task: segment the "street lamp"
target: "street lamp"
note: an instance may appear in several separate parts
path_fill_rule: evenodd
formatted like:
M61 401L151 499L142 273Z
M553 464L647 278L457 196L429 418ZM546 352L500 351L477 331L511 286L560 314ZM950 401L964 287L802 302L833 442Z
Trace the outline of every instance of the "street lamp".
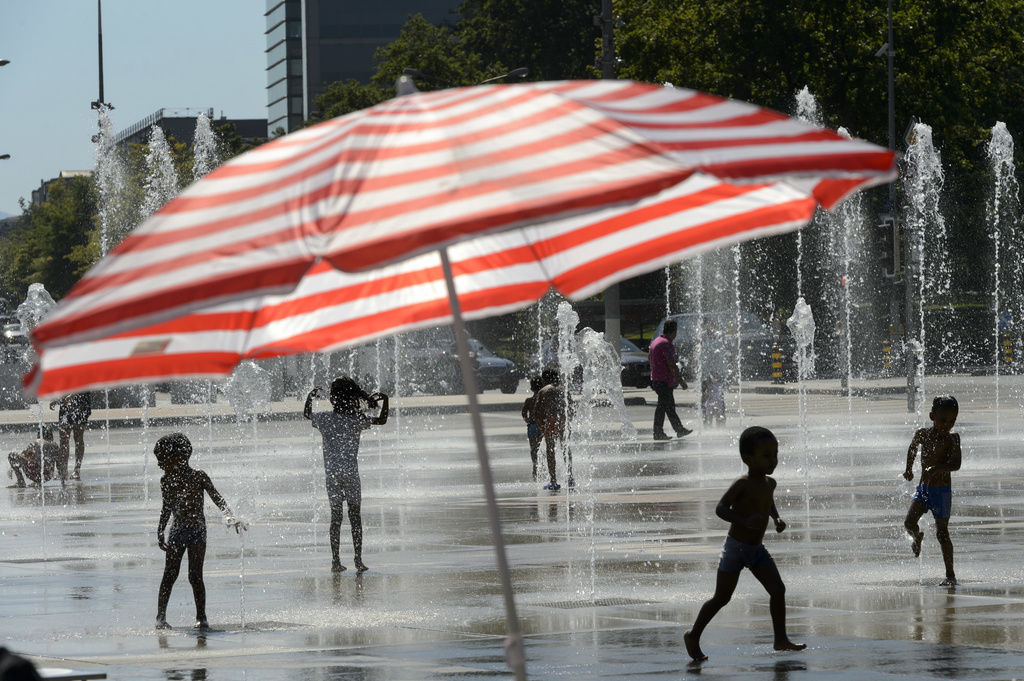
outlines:
M11 62L6 59L0 58L0 67L5 66ZM0 154L0 160L6 160L10 159L10 154Z

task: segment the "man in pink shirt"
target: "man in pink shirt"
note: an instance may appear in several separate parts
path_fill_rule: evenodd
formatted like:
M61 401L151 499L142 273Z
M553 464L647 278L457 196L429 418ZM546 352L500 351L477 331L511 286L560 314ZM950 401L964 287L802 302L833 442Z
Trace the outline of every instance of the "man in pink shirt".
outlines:
M658 396L658 403L655 411L653 428L655 440L668 440L672 437L665 433L663 426L666 414L678 437L685 436L693 432L683 426L676 412L673 391L677 384L684 390L688 387L681 375L675 359L675 348L673 342L677 333L677 322L673 319L669 319L664 322L662 334L652 342L649 351L649 359L651 375L651 386Z

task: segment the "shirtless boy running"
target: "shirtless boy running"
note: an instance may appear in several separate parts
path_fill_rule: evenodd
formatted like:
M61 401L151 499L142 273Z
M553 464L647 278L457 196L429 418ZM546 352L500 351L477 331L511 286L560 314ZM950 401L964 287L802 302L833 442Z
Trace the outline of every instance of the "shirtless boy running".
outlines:
M917 430L908 449L906 467L903 477L909 481L913 479L913 466L916 454L920 448L922 470L921 479L911 503L904 525L910 536L914 555L919 557L924 534L917 522L926 511L931 511L935 521L937 539L940 545L947 577L940 584L944 586L957 586L953 563L953 548L948 529L952 500L951 473L961 469L961 448L959 434L951 432L958 417L958 402L953 396L939 396L934 399L929 417L932 421L932 427Z
M683 638L688 654L696 661L708 660L699 645L700 636L713 617L730 601L743 567L748 568L770 595L769 609L774 631L774 650L798 651L806 648L806 644L792 642L787 635L785 621L785 587L774 561L762 543L769 517L774 520L776 531L780 533L787 527L779 516L772 496L777 484L769 475L778 465L778 442L771 430L757 426L745 429L738 440L741 459L748 467L748 473L735 481L725 493L716 507L717 516L731 524L720 559L715 592L712 598L703 605L692 628L684 633Z

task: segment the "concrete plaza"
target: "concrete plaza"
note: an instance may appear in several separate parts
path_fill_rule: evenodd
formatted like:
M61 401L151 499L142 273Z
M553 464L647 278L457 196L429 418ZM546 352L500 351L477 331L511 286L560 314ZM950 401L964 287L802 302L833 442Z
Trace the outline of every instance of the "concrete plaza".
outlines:
M614 410L602 407L573 445L577 488L549 493L531 479L525 428L517 411L526 395L485 394L485 422L531 679L677 678L684 675L753 679L1024 679L1024 479L1020 464L1023 382L1010 378L962 377L929 377L924 393L951 392L960 399L965 466L955 475L952 529L960 588L939 587L944 570L929 518L921 560L913 559L901 527L913 486L900 477L912 431L928 415L909 414L897 382L856 384L856 397L838 395L838 382L813 382L803 399L792 385L779 395L763 384L728 393L728 422L664 444L650 440L654 393L629 390L629 414L641 434L635 442L622 437ZM111 679L256 679L364 680L512 678L501 657L505 623L469 422L460 397L402 399L388 424L365 434L360 455L368 573L353 573L347 525L342 531L342 553L350 570L331 574L319 436L296 414L302 405L292 397L256 423L234 423L225 405L171 406L162 395L156 407L114 413L94 412L82 483L0 491L0 643L44 666L103 672ZM718 556L727 528L713 510L730 481L743 471L735 441L743 426L771 426L781 441L776 502L789 528L765 538L786 582L790 636L810 646L801 653L773 653L767 595L750 575L742 575L736 594L707 630L702 643L711 660L700 665L688 661L680 637L713 590ZM205 569L211 632L192 631L193 597L183 570L171 599L169 633L152 628L163 558L154 537L160 507L159 474L150 450L157 437L178 429L194 443L193 465L206 471L250 530L236 537L208 502L209 540ZM0 444L5 452L24 445L38 409L0 413ZM691 391L677 393L684 419L696 428Z

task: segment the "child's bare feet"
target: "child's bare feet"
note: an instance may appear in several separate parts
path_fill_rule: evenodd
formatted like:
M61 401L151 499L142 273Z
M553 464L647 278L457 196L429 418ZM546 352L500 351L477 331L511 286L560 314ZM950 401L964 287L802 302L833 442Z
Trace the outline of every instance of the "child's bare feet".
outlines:
M912 541L911 546L913 553L915 557L919 557L924 536L924 532L919 530L916 534L912 535Z
M955 576L947 576L941 583L940 581L940 586L957 586L958 582Z
M355 566L358 573L362 573L369 570L368 566L367 566L360 560L355 560Z
M806 644L802 643L794 643L787 638L780 641L776 641L774 645L774 650L779 651L800 651L806 649Z
M708 657L700 650L699 642L692 634L691 630L687 630L683 635L683 640L689 655L693 660L700 662L708 660Z
M155 624L155 628L159 630L168 630L172 628L169 624L164 617L158 616Z
M345 571L347 568L338 561L333 561L331 571L334 573L339 573Z

